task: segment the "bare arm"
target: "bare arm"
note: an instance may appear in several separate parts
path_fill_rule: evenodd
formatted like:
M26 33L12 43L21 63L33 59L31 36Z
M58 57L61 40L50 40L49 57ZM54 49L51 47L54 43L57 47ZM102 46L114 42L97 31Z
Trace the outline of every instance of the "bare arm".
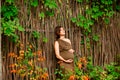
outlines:
M65 62L71 63L73 60L70 59L66 60L61 56L60 57L59 45L58 41L55 41L55 45L54 45L56 57L61 60Z

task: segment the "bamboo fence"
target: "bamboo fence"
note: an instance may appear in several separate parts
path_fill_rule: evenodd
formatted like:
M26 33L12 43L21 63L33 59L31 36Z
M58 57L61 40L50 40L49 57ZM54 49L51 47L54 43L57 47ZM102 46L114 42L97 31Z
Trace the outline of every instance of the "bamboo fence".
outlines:
M92 34L98 34L100 38L98 42L96 42L90 41L90 49L88 50L86 41L82 45L81 42L82 40L86 40L86 37L81 33L82 29L71 22L71 17L76 17L79 13L84 14L84 8L83 4L79 4L75 1L69 0L60 0L55 2L58 4L58 10L54 10L55 13L54 16L50 17L48 16L43 19L40 19L39 16L39 12L44 11L45 11L44 6L43 7L41 1L39 1L39 6L35 7L31 7L30 12L28 17L29 2L25 4L24 1L25 0L18 0L16 3L16 4L19 8L19 13L18 18L19 16L20 23L25 29L25 31L23 32L16 32L16 34L18 34L20 38L20 44L21 42L24 46L28 44L26 43L33 43L31 44L38 47L37 50L42 50L43 54L42 54L46 59L45 63L41 64L43 68L44 67L47 67L49 75L49 80L55 80L55 74L54 74L56 66L56 60L54 50L54 40L55 42L54 33L54 29L57 25L61 25L65 28L66 32L66 37L70 39L72 43L73 49L75 50L75 54L79 57L86 56L92 56L94 65L102 65L107 64L111 62L116 62L117 60L117 56L120 55L120 22L119 24L120 19L120 15L119 13L115 13L114 18L113 16L110 22L112 22L107 26L106 26L102 23L95 24L92 29ZM18 56L19 50L18 45L10 41L9 38L4 35L2 35L2 67L3 79L1 80L21 80L23 79L19 77L19 75L10 73L9 65L14 62L17 60L10 59L8 56L8 53L13 52L17 54ZM32 33L34 31L38 31L42 37L39 38L41 39L37 39L33 38ZM46 37L48 41L45 44L43 41L43 37ZM27 76L25 80L29 80Z

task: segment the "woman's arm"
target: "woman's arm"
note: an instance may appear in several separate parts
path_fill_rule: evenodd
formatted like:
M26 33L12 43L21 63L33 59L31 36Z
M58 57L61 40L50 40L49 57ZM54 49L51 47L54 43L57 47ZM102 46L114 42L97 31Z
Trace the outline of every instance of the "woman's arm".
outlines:
M71 63L72 62L74 61L71 59L65 60L61 55L60 57L59 45L58 41L55 41L55 45L54 45L56 57L61 60L65 62Z

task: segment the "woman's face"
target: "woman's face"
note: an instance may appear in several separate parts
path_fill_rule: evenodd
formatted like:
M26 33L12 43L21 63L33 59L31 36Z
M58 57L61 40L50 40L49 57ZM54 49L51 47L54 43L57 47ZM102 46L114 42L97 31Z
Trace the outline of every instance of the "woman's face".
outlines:
M61 27L60 30L60 36L64 36L65 35L65 31L63 27Z

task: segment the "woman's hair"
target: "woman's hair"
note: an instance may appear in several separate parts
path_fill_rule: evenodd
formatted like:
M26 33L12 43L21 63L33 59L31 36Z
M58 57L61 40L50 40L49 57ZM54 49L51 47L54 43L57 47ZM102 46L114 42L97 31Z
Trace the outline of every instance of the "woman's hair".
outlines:
M56 26L54 32L55 32L56 40L60 38L60 28L63 26Z

